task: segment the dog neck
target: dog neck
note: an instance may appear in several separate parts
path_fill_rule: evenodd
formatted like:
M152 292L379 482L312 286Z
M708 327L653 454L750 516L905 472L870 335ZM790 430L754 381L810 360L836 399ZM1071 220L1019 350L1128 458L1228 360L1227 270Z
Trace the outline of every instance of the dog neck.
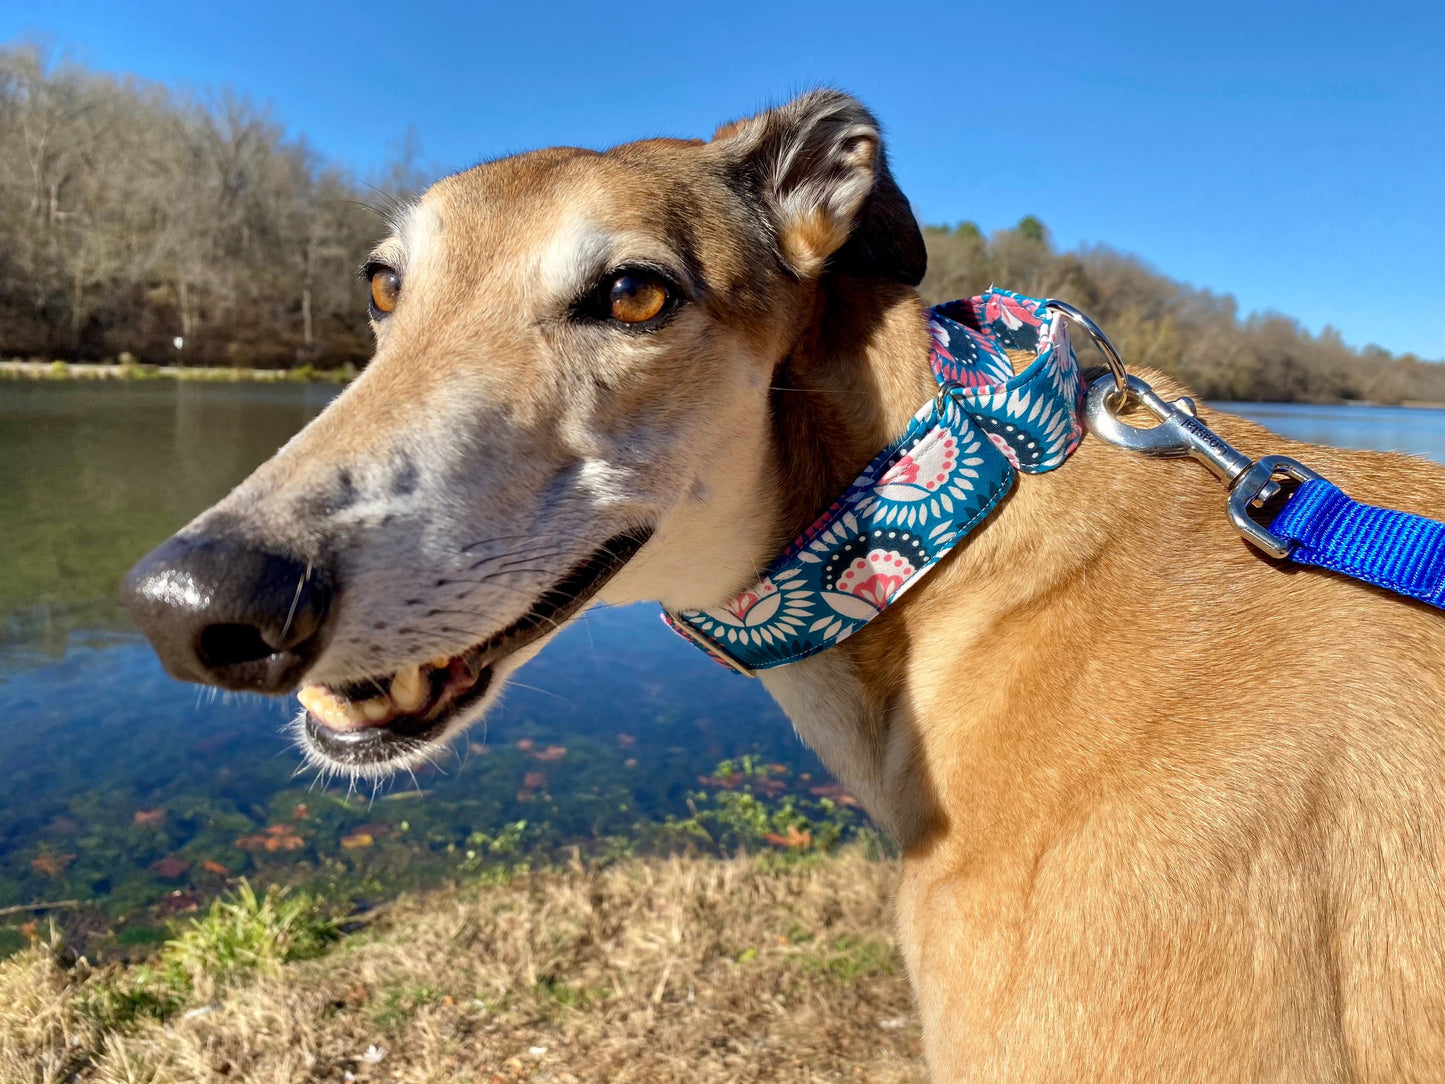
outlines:
M756 567L766 567L790 540L800 535L880 450L902 432L917 409L937 391L929 365L930 337L925 313L914 291L904 286L830 276L817 289L804 330L776 370L773 383L771 468L776 475L765 491L778 494L771 549L754 556ZM860 654L846 642L816 656L761 673L762 681L792 720L797 731L829 768L860 800L874 821L901 841L918 831L896 796L896 766L890 765L890 721L904 688L903 671L898 665L864 670ZM879 640L871 626L853 639ZM880 618L873 625L897 624Z
M779 494L773 552L763 555L763 568L853 482L861 470L907 426L915 412L938 392L929 364L930 338L926 315L914 290L900 285L847 278L827 278L815 293L804 330L775 371L772 392L773 445L770 461L777 478L770 490Z
M774 561L906 426L939 387L930 367L931 336L926 312L913 289L889 282L826 275L792 319L801 329L772 370L769 420L760 431L741 426L711 458L718 471L699 489L708 499L684 502L641 555L598 596L611 605L653 599L671 611L718 605ZM983 653L979 641L1012 610L1081 568L1099 541L1079 537L1110 517L1071 515L1072 500L1051 474L1028 476L985 522L893 605L842 642L808 658L760 672L761 680L832 773L856 795L875 822L904 844L921 839L941 818L951 799L926 782L935 760L958 748L952 738L922 724L935 700L956 701L956 690L941 682L959 656Z
M939 696L938 674L949 669L938 645L953 653L987 657L982 639L1014 610L1079 571L1102 543L1068 514L1070 497L1051 475L1029 475L989 521L895 604L847 640L813 657L761 672L761 679L823 762L859 799L876 822L906 845L926 834L949 804L935 787L922 787L928 760L938 755L937 742L949 740L924 727L925 705ZM753 555L755 567L767 567L787 542L801 534L937 390L929 365L930 337L925 312L912 289L839 277L820 284L806 329L779 365L774 378L771 465L776 480L762 491L777 493L771 548ZM1103 515L1084 519L1085 525L1109 522Z

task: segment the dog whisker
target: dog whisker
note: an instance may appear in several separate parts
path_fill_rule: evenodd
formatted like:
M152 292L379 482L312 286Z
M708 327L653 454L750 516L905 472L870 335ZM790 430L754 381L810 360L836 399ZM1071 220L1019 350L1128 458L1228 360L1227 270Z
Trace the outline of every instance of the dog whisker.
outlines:
M439 608L429 611L429 615L443 615L464 616L488 619L491 615L478 611L455 608ZM538 615L537 620L544 623L554 630L562 629L562 623L554 618ZM450 631L462 632L466 635L472 635L464 630L451 629Z
M419 747L415 751L433 770L443 776L451 775L440 762L438 758L444 755L444 751L451 746Z
M497 563L496 568L498 572L504 571L518 564L541 559L548 559L563 556L563 553L556 552L548 554L526 553L517 555Z
M601 669L600 659L597 653L596 645L591 631L590 622L587 620L588 616L585 612L581 617L580 623L586 633L588 641L590 654L595 668L599 670Z
M551 575L551 570L533 567L523 567L489 573L477 579L475 583L487 583L506 578L518 578L531 575L545 577Z
M852 396L861 396L866 393L847 389L807 388L770 385L767 390L803 393L808 394L826 394Z
M528 588L509 583L499 583L493 582L486 578L474 578L472 579L449 581L471 587L486 586L493 590L509 591L514 595L530 602L534 601L542 592L543 588ZM462 592L460 600L469 601L474 593L473 591Z
M553 697L566 703L570 706L575 706L575 702L570 698L551 690L513 680L508 683L514 687L528 690L540 694Z
M299 578L281 633L281 641L285 640L291 629L298 605L302 597L303 591L312 574L313 566L309 560Z
M468 553L476 548L500 541L513 541L519 539L535 539L536 531L529 531L514 534L490 536L486 539L478 540L462 546L459 552Z
M565 559L573 555L571 550L559 550L546 552L529 551L516 551L479 560L470 565L467 571L478 571L483 568L506 561L509 563L513 560L542 560Z

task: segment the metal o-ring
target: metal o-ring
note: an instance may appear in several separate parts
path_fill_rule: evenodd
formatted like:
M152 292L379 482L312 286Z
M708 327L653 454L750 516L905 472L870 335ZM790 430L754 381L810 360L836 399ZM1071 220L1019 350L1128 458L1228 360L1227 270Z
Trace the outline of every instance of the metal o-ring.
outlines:
M1116 393L1119 397L1117 406L1121 407L1130 395L1125 365L1117 350L1102 329L1089 317L1077 308L1066 302L1051 298L1045 300L1044 307L1055 310L1086 331L1104 356L1115 383Z

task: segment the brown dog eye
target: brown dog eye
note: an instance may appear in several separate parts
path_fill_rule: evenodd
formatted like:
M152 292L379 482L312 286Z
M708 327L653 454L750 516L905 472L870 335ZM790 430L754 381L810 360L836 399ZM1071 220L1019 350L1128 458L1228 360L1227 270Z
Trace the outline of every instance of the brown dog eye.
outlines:
M630 271L618 275L612 280L608 296L609 312L612 319L628 324L642 323L657 317L665 307L669 299L668 285L659 277L645 272Z
M400 287L400 278L395 270L385 267L378 267L372 272L370 280L370 293L373 306L379 313L387 314L393 311L398 299Z

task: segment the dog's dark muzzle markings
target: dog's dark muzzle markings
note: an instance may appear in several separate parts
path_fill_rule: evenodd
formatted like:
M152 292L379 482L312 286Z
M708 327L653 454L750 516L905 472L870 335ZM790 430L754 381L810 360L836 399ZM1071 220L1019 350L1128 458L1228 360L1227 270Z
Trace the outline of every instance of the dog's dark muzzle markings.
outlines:
M132 569L122 585L121 596L129 615L150 639L167 671L176 678L236 690L275 694L291 691L322 650L333 591L330 573L314 564L232 540L176 536L161 545Z

